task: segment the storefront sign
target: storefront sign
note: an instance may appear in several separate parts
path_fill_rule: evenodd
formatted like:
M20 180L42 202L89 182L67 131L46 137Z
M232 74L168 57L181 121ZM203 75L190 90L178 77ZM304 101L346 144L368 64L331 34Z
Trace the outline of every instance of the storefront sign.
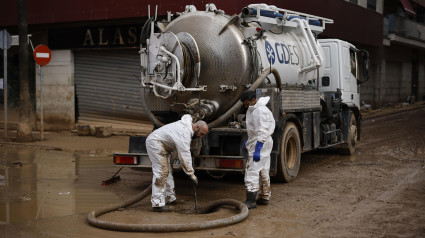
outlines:
M49 29L49 45L51 49L70 49L93 48L118 48L139 47L140 42L140 33L143 25L119 25L117 26L102 26L78 28L56 29Z

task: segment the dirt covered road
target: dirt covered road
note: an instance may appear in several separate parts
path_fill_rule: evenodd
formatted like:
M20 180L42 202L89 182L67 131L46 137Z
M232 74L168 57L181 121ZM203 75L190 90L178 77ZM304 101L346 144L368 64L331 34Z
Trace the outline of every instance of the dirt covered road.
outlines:
M112 175L115 171L108 156L79 152L45 150L2 145L0 156L2 165L9 168L9 181L0 181L0 233L8 237L209 237L394 237L425 237L425 107L381 117L364 120L362 137L354 156L340 156L337 151L314 151L303 155L299 175L294 182L288 184L272 183L272 199L269 206L260 206L251 211L247 220L233 226L187 233L173 233L169 234L113 232L92 227L86 223L87 213L92 209L122 200L138 193L150 183L151 174L124 170L119 183L104 187L100 186L100 181ZM153 214L148 198L130 208L102 216L106 220L135 223L187 223L224 217L235 213L227 208L207 215L197 215L193 213L194 200L192 187L187 176L176 174L176 192L180 202L173 207L174 212L163 214ZM242 175L230 175L221 180L214 180L205 175L199 175L198 201L201 206L215 199L232 198L243 201L245 194ZM46 162L47 158L56 160L55 164L48 169L50 162ZM16 164L16 156L22 164ZM0 175L5 176L1 169Z

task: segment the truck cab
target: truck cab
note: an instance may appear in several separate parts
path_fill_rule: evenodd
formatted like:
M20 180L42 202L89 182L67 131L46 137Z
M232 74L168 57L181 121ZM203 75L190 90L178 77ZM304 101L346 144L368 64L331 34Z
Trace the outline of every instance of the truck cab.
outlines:
M324 60L324 64L321 68L323 75L320 79L318 87L322 96L327 95L334 97L336 92L340 93L341 103L352 112L355 117L357 128L357 138L360 139L361 125L360 102L360 89L359 85L367 81L369 77L369 55L367 51L358 49L350 43L339 39L319 39L318 41L323 51Z
M359 76L357 50L354 45L344 41L336 39L320 39L319 42L322 47L324 55L324 65L320 68L323 72L323 76L320 81L319 88L319 92L334 92L341 91L342 102L346 104L351 108L355 107L359 109L360 107L360 96L358 84L357 84Z

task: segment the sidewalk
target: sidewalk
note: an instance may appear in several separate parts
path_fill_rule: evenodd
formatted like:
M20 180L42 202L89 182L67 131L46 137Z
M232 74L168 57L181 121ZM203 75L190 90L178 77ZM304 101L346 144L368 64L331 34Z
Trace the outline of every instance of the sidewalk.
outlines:
M33 132L34 142L30 142L22 143L14 142L14 138L16 138L16 131L12 131L8 133L8 139L5 140L3 130L0 130L0 149L2 145L12 145L19 146L40 148L56 150L72 151L77 152L100 155L112 155L113 152L128 152L128 148L129 136L116 135L106 138L98 138L94 136L80 136L76 133L70 132L44 132L44 141L40 141L40 137L39 132Z
M40 136L39 132L33 132L34 142L22 143L13 142L16 137L16 129L14 130L9 130L8 139L5 139L3 130L0 130L0 145L10 145L41 148L47 149L60 150L80 152L101 155L112 155L113 152L128 152L128 148L129 136L118 133L107 138L98 138L94 136L78 136L77 131L61 132L44 132L44 141L40 141ZM421 109L425 108L425 102L419 102L404 107L400 106L362 112L363 120L366 120L389 115L406 111ZM151 128L151 125L140 125L142 127ZM148 134L150 130L146 130L145 136Z
M405 106L403 106L400 104L396 105L392 107L381 108L379 109L367 111L361 111L362 116L363 120L372 119L380 117L389 115L417 109L424 108L425 108L425 101L420 101L422 102L417 102L413 104L409 104Z

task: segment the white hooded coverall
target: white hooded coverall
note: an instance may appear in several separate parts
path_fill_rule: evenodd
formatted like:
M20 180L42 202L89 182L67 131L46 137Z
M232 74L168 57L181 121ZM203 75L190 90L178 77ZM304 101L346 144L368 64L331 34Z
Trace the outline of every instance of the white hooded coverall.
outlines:
M194 171L192 165L192 159L190 151L190 145L194 132L192 128L192 118L189 114L182 116L181 120L165 125L151 133L146 140L146 147L148 155L152 163L153 178L152 185L152 194L151 201L153 207L162 207L166 204L176 200L174 188L174 182L172 174L172 166L173 162L170 155L173 151L177 150L180 162L185 173L190 177L194 177Z
M246 164L245 177L245 184L247 192L256 192L260 190L259 196L265 200L269 200L271 195L269 169L270 171L270 155L273 145L273 141L271 135L273 134L275 127L275 121L271 111L266 106L270 98L269 96L259 98L255 105L249 107L246 114L246 125L248 137L246 145L248 152L248 160ZM254 154L257 141L265 143L264 144L260 152L260 161L258 162L253 161L253 154Z

